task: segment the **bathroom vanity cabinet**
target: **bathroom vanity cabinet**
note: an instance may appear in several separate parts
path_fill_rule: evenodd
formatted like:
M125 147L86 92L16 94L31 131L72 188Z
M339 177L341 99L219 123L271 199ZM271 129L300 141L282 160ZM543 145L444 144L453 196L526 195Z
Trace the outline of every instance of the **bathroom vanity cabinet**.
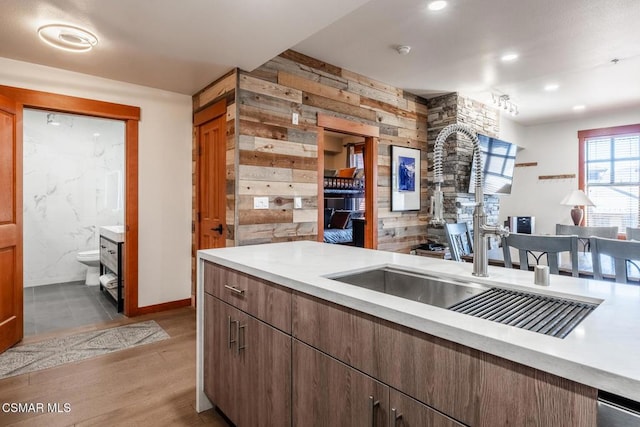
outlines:
M115 304L118 312L122 312L124 307L123 278L123 241L117 242L101 235L100 240L100 275L110 272L117 276L117 285L112 288L108 288L100 284L100 290L104 292Z
M203 360L203 382L205 395L238 426L384 426L407 425L452 426L539 425L595 425L596 405L596 389L362 312L342 304L338 304L226 267L204 260L202 275L204 285Z

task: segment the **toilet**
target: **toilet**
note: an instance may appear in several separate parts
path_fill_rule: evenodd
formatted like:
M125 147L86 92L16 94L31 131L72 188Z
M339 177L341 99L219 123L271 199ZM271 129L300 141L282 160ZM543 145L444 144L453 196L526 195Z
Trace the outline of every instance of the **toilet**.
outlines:
M99 284L99 278L100 274L99 270L100 262L100 255L99 250L91 250L87 251L82 251L77 253L76 259L87 266L86 279L85 281L86 285L94 286Z

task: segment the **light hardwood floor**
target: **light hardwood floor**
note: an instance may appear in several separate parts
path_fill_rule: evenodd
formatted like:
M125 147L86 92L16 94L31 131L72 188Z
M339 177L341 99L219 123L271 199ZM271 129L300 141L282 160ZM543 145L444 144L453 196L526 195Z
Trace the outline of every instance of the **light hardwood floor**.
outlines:
M79 328L61 333L30 337L22 343L32 343L48 338L153 319L170 335L170 339L96 357L83 361L0 380L0 426L184 426L207 425L219 427L229 427L215 411L211 410L198 414L195 409L195 309L186 308L176 310L120 320L101 325ZM8 413L2 410L5 403L43 403L46 411L48 403L70 404L70 411L66 413L34 413L28 414Z

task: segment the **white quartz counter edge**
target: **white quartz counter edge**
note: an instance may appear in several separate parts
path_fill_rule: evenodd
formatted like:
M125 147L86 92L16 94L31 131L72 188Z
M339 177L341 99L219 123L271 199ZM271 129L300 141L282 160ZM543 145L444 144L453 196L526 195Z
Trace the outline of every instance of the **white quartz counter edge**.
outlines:
M640 343L632 332L640 323L640 316L632 314L640 305L640 297L622 300L614 294L615 284L566 277L552 276L552 286L544 289L531 284L533 273L499 268L490 268L491 278L479 280L470 275L471 265L422 257L336 246L310 242L289 243L220 249L198 252L199 271L202 260L210 261L316 297L348 307L396 323L609 392L640 401L640 371L634 355L640 354ZM564 340L511 327L334 281L324 277L341 272L359 270L382 265L393 265L443 276L457 277L505 287L564 296L568 295L588 301L603 301L601 305ZM308 258L316 249L320 258ZM626 330L616 329L625 324ZM198 295L203 292L199 284ZM617 317L619 322L611 321Z
M116 243L124 242L124 235L125 233L124 226L99 226L99 234Z

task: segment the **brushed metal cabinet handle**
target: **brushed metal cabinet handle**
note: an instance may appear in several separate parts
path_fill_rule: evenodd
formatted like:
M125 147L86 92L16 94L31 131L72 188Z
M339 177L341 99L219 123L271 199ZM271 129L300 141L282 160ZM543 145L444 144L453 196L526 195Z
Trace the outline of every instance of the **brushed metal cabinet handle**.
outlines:
M227 289L240 295L243 295L245 291L234 286L225 284L224 287Z
M392 408L391 411L391 425L394 427L397 425L398 419L399 421L402 417L402 414L398 412L396 408Z
M236 335L236 339L233 339L232 334L232 324L235 323L236 325L236 333L237 331L237 326L239 322L239 321L231 319L231 316L228 316L228 348L232 348L233 343L237 343L237 333Z
M240 325L238 321L237 324L237 338L238 342L237 347L237 353L239 356L240 350L246 349L246 331L247 325ZM242 334L240 333L242 330Z
M375 413L376 407L378 407L380 403L380 401L375 399L373 395L370 395L369 398L370 419L370 425L371 427L375 427Z

